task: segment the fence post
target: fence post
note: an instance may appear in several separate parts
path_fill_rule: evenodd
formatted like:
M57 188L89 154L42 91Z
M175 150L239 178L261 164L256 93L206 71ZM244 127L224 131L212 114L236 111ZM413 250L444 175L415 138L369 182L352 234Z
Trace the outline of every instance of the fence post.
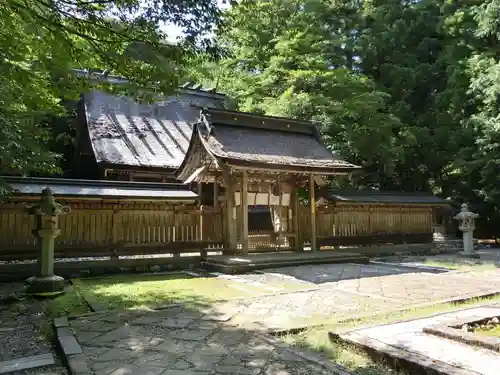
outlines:
M118 220L119 211L117 209L113 208L111 220L112 220L111 246L111 259L116 259L116 261L119 257L118 250L119 252L120 242L118 232L119 229Z
M206 248L205 248L203 244L204 238L203 233L204 235L204 207L202 204L199 208L199 240L202 244L201 246L200 253L201 257L206 258L207 254Z

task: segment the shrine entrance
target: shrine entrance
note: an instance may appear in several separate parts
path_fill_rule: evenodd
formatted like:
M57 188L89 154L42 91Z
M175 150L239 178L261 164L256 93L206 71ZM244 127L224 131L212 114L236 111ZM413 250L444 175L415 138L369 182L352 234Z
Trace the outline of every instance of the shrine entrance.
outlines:
M248 235L248 252L260 252L289 250L297 248L296 238L298 230L298 224L293 221L294 213L291 207L290 202L291 194L293 187L283 183L277 187L274 181L263 183L260 175L260 183L254 183L253 174L249 174L249 183L247 195ZM242 228L244 211L242 204L243 199L241 189L234 193L234 201L233 216L236 228ZM237 231L237 249L244 250L243 234L241 230Z
M326 184L323 176L343 174L359 168L334 156L320 140L314 124L288 119L214 109L202 110L200 119L193 129L193 134L184 160L176 176L185 183L213 183L214 209L221 209L224 219L224 248L226 253L262 252L294 249L303 251L304 233L308 233L311 251L316 251L316 207L315 186ZM309 228L299 228L299 201L298 190L306 186L308 193Z

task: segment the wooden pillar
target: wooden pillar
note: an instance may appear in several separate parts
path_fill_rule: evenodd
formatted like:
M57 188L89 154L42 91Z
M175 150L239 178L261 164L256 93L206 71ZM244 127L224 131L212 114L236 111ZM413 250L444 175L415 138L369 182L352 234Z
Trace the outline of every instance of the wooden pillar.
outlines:
M299 197L298 192L296 187L294 187L291 196L291 201L292 223L292 227L295 234L295 242L294 246L297 251L303 251L303 238L301 234L301 231L299 227L299 208L300 210L299 201Z
M218 201L219 195L219 183L216 181L214 181L213 188L213 198L214 202L213 205L215 209L218 209L219 207L219 199Z
M197 203L199 211L199 236L198 240L203 242L203 219L202 192L202 184L199 180L197 183L197 192L198 196Z
M240 198L240 203L241 221L240 219L241 227L241 237L242 251L244 254L248 254L248 247L249 243L248 238L248 175L246 170L243 170L241 176L241 182L240 187L241 185Z
M198 206L201 206L202 202L202 184L199 180L196 185L196 189L198 196L197 202Z
M235 225L235 221L233 217L233 210L234 206L233 202L234 198L234 186L232 180L228 179L226 183L225 210L224 209L226 234L225 237L225 247L227 251L231 252L235 251L237 247L235 234L236 234L234 226Z
M310 215L311 231L311 241L310 239L311 247L311 251L315 252L317 250L316 227L316 202L315 193L314 176L312 173L309 177L309 186L308 190L309 206Z

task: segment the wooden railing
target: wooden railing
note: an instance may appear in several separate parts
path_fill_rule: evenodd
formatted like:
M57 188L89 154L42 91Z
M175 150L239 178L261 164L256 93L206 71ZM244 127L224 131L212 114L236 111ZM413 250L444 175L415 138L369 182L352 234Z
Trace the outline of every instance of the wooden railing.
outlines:
M295 237L295 233L281 233L280 235L272 230L255 230L249 232L249 251L254 252L276 251L283 250L289 250L293 248L295 243L294 241Z

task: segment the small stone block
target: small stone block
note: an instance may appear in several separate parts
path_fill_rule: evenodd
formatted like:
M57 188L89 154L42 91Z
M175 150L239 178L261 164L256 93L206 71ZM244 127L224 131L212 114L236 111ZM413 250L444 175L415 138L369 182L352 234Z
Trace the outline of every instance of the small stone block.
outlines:
M71 375L88 375L92 374L92 372L89 367L85 355L81 354L75 354L77 355L72 355L67 357L67 360Z
M53 323L53 324L55 328L68 327L69 325L68 318L66 316L62 317L54 318Z
M54 356L50 353L40 355L27 357L25 357L16 359L2 362L0 362L0 374L12 372L17 371L44 366L56 364L53 357Z
M57 329L57 334L59 343L63 351L66 356L70 355L79 354L83 353L82 349L75 338L69 327L64 327Z
M106 311L105 305L97 303L92 303L91 306L92 310L94 310L96 312L101 312Z

